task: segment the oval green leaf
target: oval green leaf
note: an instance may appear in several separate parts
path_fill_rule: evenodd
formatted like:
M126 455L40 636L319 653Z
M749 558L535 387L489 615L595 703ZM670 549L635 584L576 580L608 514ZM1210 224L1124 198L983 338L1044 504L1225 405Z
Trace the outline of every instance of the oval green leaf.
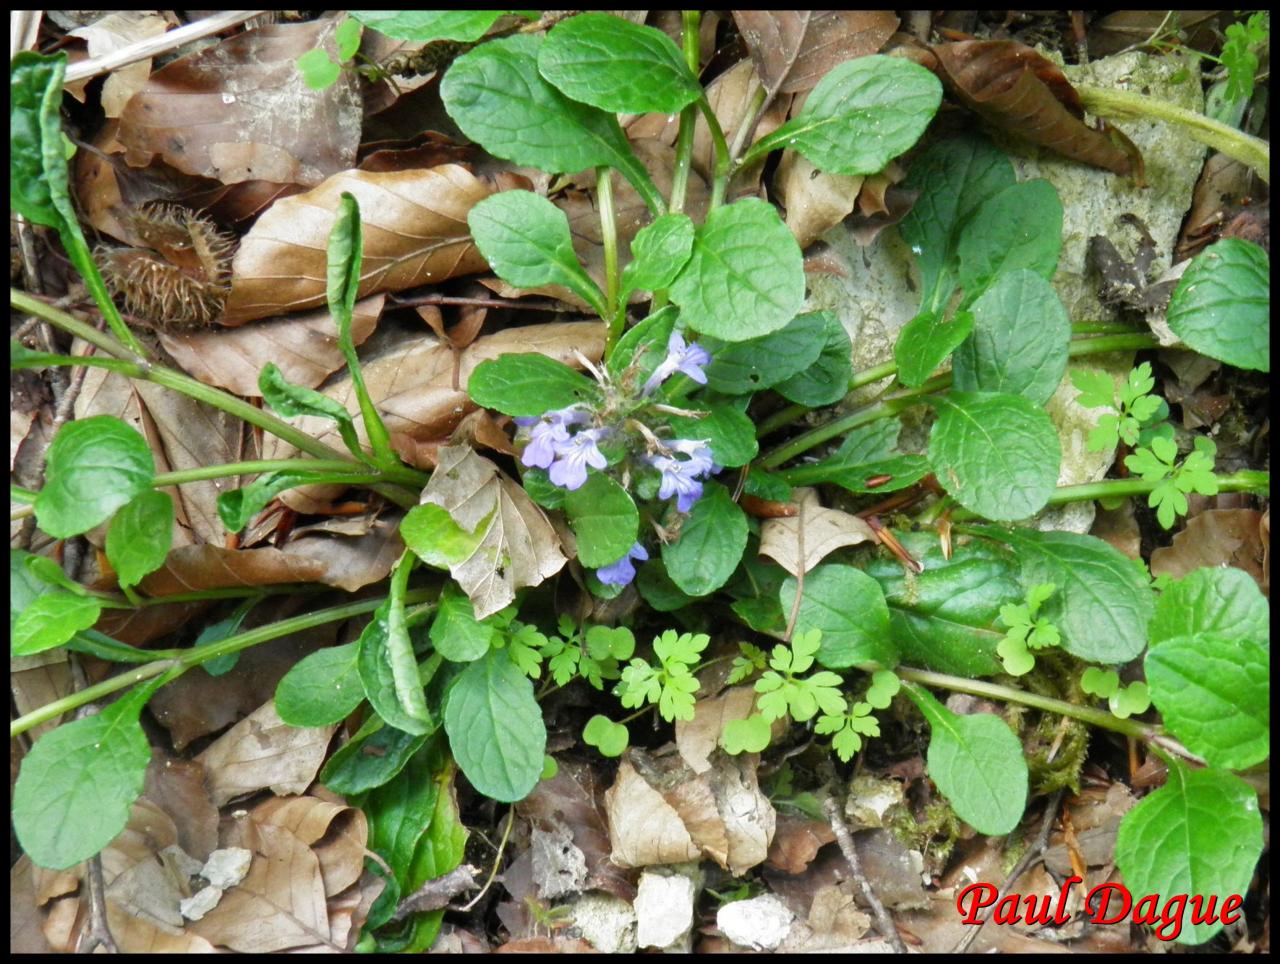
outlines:
M724 487L715 483L705 483L703 494L683 522L678 539L662 546L662 559L670 579L681 590L691 596L704 596L724 585L728 580L741 559L746 546L748 530L746 517Z
M116 513L109 526L105 546L108 559L115 570L121 587L137 585L143 577L162 566L171 547L175 512L172 498L166 493L148 489L140 493Z
M661 30L633 23L611 14L594 12L576 15L552 28L538 55L538 68L543 77L573 99L613 113L675 113L698 98L703 90L674 42Z
M153 457L147 443L138 432L118 418L102 415L67 423L60 430L49 448L45 484L35 502L36 517L41 529L56 538L65 538L82 533L106 520L119 508L150 487L155 474Z
M715 347L712 351L712 361L705 368L708 387L718 392L733 395L756 392L805 370L817 360L827 341L828 312L811 312L799 315L778 331L761 337Z
M706 413L702 418L675 416L670 418L669 423L676 436L682 439L707 439L715 462L722 467L740 467L751 461L758 452L755 424L749 417L730 402L698 405L698 409Z
M712 210L696 233L691 258L670 287L670 299L681 307L683 322L698 332L734 342L762 336L786 326L802 308L805 288L802 251L772 205L753 197Z
M443 658L453 662L471 662L483 656L490 650L495 632L492 626L476 619L473 606L469 598L452 582L446 584L439 601L435 617L428 636L436 650Z
M1269 606L1253 578L1241 569L1205 567L1194 571L1175 582L1159 596L1149 627L1150 642L1153 647L1167 639L1204 633L1212 633L1236 639L1247 639L1265 642L1269 641Z
M1056 488L1061 451L1055 427L1044 409L1021 397L997 393L952 392L929 399L938 411L938 419L931 432L927 459L941 484L962 506L986 518L1003 521L1023 520L1042 509Z
M399 10L395 11L351 11L350 15L355 19L389 37L423 44L443 40L467 43L480 39L505 11L466 10L434 11Z
M654 291L665 289L675 278L687 262L691 254L695 233L693 222L684 213L669 213L657 218L637 233L631 244L632 260L622 271L620 300L625 303L630 293L637 290Z
M540 778L546 742L546 730L531 680L514 666L504 650L492 650L484 657L468 665L454 682L446 700L444 722L453 754L464 774L480 794L501 802L516 802L528 795Z
M1270 297L1269 254L1257 244L1235 238L1228 238L1216 242L1195 257L1179 281L1169 303L1167 318L1170 328L1192 348L1201 353L1239 368L1269 372Z
M1056 271L1062 246L1063 208L1057 192L1051 183L1042 178L1010 185L987 199L974 213L961 232L957 246L958 282L964 291L965 305L970 304L1003 272L1026 268L1047 279L1051 279Z
M806 574L796 627L801 630L821 629L822 637L816 661L830 669L840 669L875 661L886 666L896 665L899 656L889 637L889 612L881 586L869 574L851 566L831 563L819 565ZM778 596L783 613L791 613L797 589L797 580L789 576L781 586Z
M481 363L471 374L467 388L472 399L479 405L513 416L534 417L555 409L560 409L582 402L593 402L598 394L595 384L580 373L557 361L539 353L505 354Z
M851 358L852 344L846 328L832 312L819 312L824 322L825 340L818 357L812 365L776 383L773 387L776 392L791 401L811 407L832 404L842 399L848 392L852 371Z
M639 514L635 503L625 489L610 477L598 472L592 472L586 483L566 495L565 510L577 541L578 558L582 565L594 569L616 562L629 551L636 542L639 523Z
M345 645L326 647L305 657L293 666L281 679L275 691L276 712L284 722L294 727L319 727L339 722L352 713L365 697L358 670L358 642L354 641Z
M11 639L11 654L16 656L31 655L65 644L78 632L93 627L101 613L101 603L97 598L54 589L34 598L19 614L13 624Z
M959 311L950 319L931 311L925 311L910 320L900 331L894 349L894 357L898 367L898 378L908 387L918 387L971 333L974 323L974 316L969 311Z

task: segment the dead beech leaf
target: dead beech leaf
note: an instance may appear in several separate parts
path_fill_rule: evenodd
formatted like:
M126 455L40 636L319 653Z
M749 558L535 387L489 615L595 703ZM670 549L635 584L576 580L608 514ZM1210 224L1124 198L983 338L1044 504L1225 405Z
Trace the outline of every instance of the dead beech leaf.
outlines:
M802 249L808 247L854 211L865 177L858 175L838 175L819 171L807 158L795 151L784 151L774 179L774 185L779 201L785 209L785 222Z
M710 770L712 766L709 758L719 743L725 724L732 720L744 719L752 713L755 703L755 692L751 686L734 686L715 697L698 700L694 707L694 717L690 720L677 720L675 724L675 741L680 755L693 772L701 774Z
M783 813L778 813L775 833L768 852L767 863L770 868L794 875L803 873L814 859L821 847L835 840L834 832L826 821Z
M560 570L567 561L560 548L560 541L542 509L532 502L521 486L466 445L451 445L438 450L438 466L422 493L420 503L441 505L461 527L472 533L485 526L485 535L473 555L449 568L452 576L471 599L477 619L483 619L510 604L517 588L537 585Z
M288 830L313 849L319 860L326 896L333 897L357 881L362 873L365 847L368 840L368 827L366 815L358 809L329 802L309 795L296 797L276 797L264 801L252 810L252 818L260 824L278 826Z
M268 787L278 794L300 794L311 784L324 761L328 746L336 725L321 727L290 727L279 718L272 698L249 716L239 722L195 758L206 767L210 792L217 806Z
M876 53L896 30L899 22L893 12L861 10L829 11L798 11L735 10L732 14L749 49L758 74L768 92L799 93L811 90L827 72L844 61Z
M1156 549L1151 554L1150 565L1152 574L1180 578L1201 567L1233 566L1242 569L1258 582L1264 593L1269 589L1263 578L1264 546L1260 532L1261 513L1251 509L1210 509L1190 519L1183 530L1175 535L1170 546Z
M100 57L142 40L164 33L169 23L162 17L146 11L127 10L108 14L88 25L68 31L68 35L85 40L90 59ZM146 59L112 70L103 85L101 95L102 111L107 118L118 118L128 100L146 84L151 70L151 58Z
M173 62L152 75L146 86L131 98L121 114L119 136L132 166L144 166L157 155L177 170L230 183L257 180L313 185L355 164L362 119L357 78L345 70L333 84L320 92L307 86L295 65L298 55L323 47L336 57L335 20L323 19L305 23L270 25L243 33Z
M1069 158L1123 175L1131 173L1132 158L1107 137L1083 123L1084 112L1078 95L1059 68L1029 46L1008 40L972 41L934 45L943 81L956 98L992 125Z
M320 864L316 854L298 837L283 827L258 824L248 815L235 820L228 845L247 848L254 854L247 877L237 885L226 890L220 902L200 920L190 924L188 929L214 944L242 953L267 953L299 947L333 947Z
M102 852L102 867L107 899L132 916L145 921L165 933L179 934L184 922L178 906L188 887L188 877L178 869L160 859L161 851L176 844L177 832L172 820L160 807L145 798L140 798L133 805L127 825Z
M144 796L169 814L174 823L177 843L190 856L203 862L218 845L218 813L205 786L204 770L200 763L171 756L159 747L153 747L151 763L147 766Z
M471 207L494 192L492 187L457 164L446 164L435 168L384 173L349 170L338 172L310 191L279 200L261 216L241 242L232 264L232 287L221 323L233 327L258 318L325 305L326 297L327 243L341 195L348 191L358 200L363 224L364 248L359 296L404 289L486 270L487 266L470 237L466 219Z
M1190 49L1209 50L1217 39L1215 22L1223 12L1181 10L1172 12L1165 10L1120 10L1091 21L1088 28L1088 48L1091 58L1107 57L1127 47L1141 45L1153 37L1162 26L1172 26L1181 32L1182 41Z
M877 541L874 531L864 520L840 510L822 507L818 504L816 492L811 489L797 495L802 510L795 516L764 520L762 524L759 553L775 560L791 575L798 578L802 569L807 572L826 556L840 547ZM801 559L800 534L803 526L803 559Z
M323 581L326 566L319 560L295 558L274 547L236 551L213 545L192 545L171 551L164 565L143 580L141 588L149 596L163 596L205 589L274 585L284 583Z
M49 953L53 950L41 930L41 918L36 901L33 866L29 858L24 854L11 866L10 879L10 952L18 954L40 954Z
M314 388L346 363L337 346L337 326L326 307L314 311L263 320L257 324L233 329L207 330L177 333L158 332L162 345L186 373L207 384L222 388L240 396L261 397L257 379L267 362L274 362L287 381ZM357 301L353 311L352 335L355 345L361 345L375 329L385 303L385 295L380 294Z
M701 853L674 807L638 773L630 761L624 757L614 783L604 794L612 849L612 861L620 867L640 867L655 864L680 863L700 858Z
M441 440L449 436L467 414L477 409L465 390L472 371L481 362L511 352L537 352L574 367L580 367L575 351L596 363L603 355L605 328L600 322L560 322L507 329L479 338L459 354L430 334L404 341L362 359L362 373L368 389L390 433L421 442ZM357 399L348 372L342 371L321 389L322 393L342 403L355 418L357 432L363 443L366 439ZM332 420L303 416L290 422L304 431L337 448L342 444ZM273 436L264 440L264 458L287 458L297 451ZM292 492L284 494L286 504L294 505ZM305 491L309 495L321 487L310 486Z

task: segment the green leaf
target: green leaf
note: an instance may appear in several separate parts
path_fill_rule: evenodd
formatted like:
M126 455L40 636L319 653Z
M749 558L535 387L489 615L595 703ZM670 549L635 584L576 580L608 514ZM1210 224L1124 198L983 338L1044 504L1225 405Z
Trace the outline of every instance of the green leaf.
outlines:
M1212 765L1241 770L1269 757L1269 648L1267 640L1240 639L1209 631L1162 640L1149 650L1143 662L1151 698L1161 713L1167 729L1191 751L1203 757Z
M1115 859L1132 894L1197 895L1206 901L1215 896L1219 906L1228 896L1246 894L1263 848L1263 826L1255 791L1238 777L1219 769L1192 770L1173 760L1166 784L1135 805L1122 819L1116 838ZM1202 944L1220 931L1222 923L1192 924L1185 910L1178 917L1183 926L1175 941L1185 944ZM1172 937L1174 925L1167 925L1163 936Z
M621 338L606 362L607 369L611 377L618 379L634 365L633 385L641 385L666 356L666 348L678 314L674 307L668 306L650 315L628 330Z
M900 542L925 568L920 574L907 572L895 558L877 557L868 562L866 572L880 584L891 614L889 635L903 662L966 677L988 676L1000 671L995 652L1002 634L991 628L1002 606L1022 599L1017 568L1007 551L980 541L955 546L950 561L943 556L934 533L899 533Z
M952 392L928 399L938 411L938 418L930 433L928 460L941 485L964 507L989 519L1007 521L1027 519L1043 508L1056 488L1061 452L1056 430L1045 410L1022 397L998 393Z
M1036 179L1008 186L984 202L975 212L962 231L957 246L958 282L964 291L966 305L978 297L1002 273L1026 268L1049 280L1056 271L1062 244L1063 209L1056 190L1047 180Z
M1116 392L1114 382L1110 374L1101 370L1080 369L1070 371L1071 383L1079 393L1075 400L1081 406L1087 408L1105 407L1115 409L1116 405Z
M806 574L796 626L821 630L822 635L817 660L823 667L839 669L876 661L887 666L896 665L898 654L889 637L889 612L883 592L876 580L860 569L840 564L820 564ZM784 613L790 613L797 591L797 580L789 576L781 586L778 597Z
M148 490L139 493L116 513L109 526L105 546L108 559L115 570L122 588L137 585L143 577L162 566L172 545L174 518L174 504L168 493Z
M723 467L739 467L751 461L759 453L754 421L731 403L696 403L696 409L707 413L701 418L675 416L669 417L669 424L677 437L683 439L705 439L709 443L715 463Z
M443 755L433 742L416 750L395 778L374 789L361 807L368 817L370 826L367 847L385 860L400 887L402 893L408 888L413 859L421 840L430 827L440 790L435 765ZM371 914L369 926L375 926L376 917Z
M637 539L639 516L635 503L625 489L610 477L598 472L592 472L585 484L567 494L565 505L566 513L577 540L578 558L582 565L594 569L616 562L631 549Z
M477 246L496 274L517 287L530 288L552 284L564 285L581 297L602 317L607 311L602 293L579 262L573 248L566 214L545 198L530 191L512 190L490 196L473 206L468 214L468 223Z
M477 404L509 415L531 417L555 409L561 409L580 403L592 403L598 396L597 387L592 381L573 369L542 354L536 353L508 354L483 362L472 372L468 385L468 392Z
M622 171L656 215L666 208L647 172L632 151L614 115L571 100L542 78L536 64L543 39L532 35L516 35L483 44L454 61L439 87L445 108L464 134L497 157L552 172L575 172L604 165Z
M1018 269L1001 274L972 305L973 331L954 353L952 368L954 388L965 391L998 392L1023 396L1036 405L1043 405L1053 395L1066 369L1071 330L1066 311L1050 283L1030 270Z
M78 595L60 590L53 590L34 598L20 613L13 624L11 636L11 654L15 656L31 655L65 644L78 632L93 627L101 613L101 601L95 597Z
M614 722L605 716L596 713L587 723L582 734L583 742L598 749L604 757L619 757L625 750L629 742L629 733L626 726Z
M220 493L217 499L218 515L229 532L238 532L247 525L281 492L307 484L333 483L347 485L368 484L369 474L354 467L352 472L315 472L299 470L282 470L264 473L248 485Z
M1171 329L1194 350L1239 368L1269 372L1270 297L1269 256L1259 245L1236 238L1225 238L1210 246L1195 257L1179 281L1168 306L1167 320Z
M506 11L461 10L435 11L399 10L395 11L350 11L351 17L389 37L420 43L428 43L441 40L456 41L466 43L480 39Z
M35 501L36 518L41 529L56 538L65 538L85 532L109 518L118 508L149 488L155 473L151 451L140 434L118 418L101 415L64 424L49 447L45 483Z
M49 58L22 50L11 61L11 207L32 222L50 227L60 228L64 221L54 201L52 179L47 176L47 163L60 167L65 183L66 161L46 149L46 143L56 138L60 142L61 127L60 112L63 82L67 61L65 53Z
M788 147L798 151L820 169L832 174L865 175L880 172L889 161L911 148L929 124L941 103L942 85L932 72L908 60L880 55L871 55L849 60L830 70L810 93L800 113L771 134L758 140L744 158L744 164L773 150Z
M769 745L771 733L771 721L761 714L754 714L745 718L726 721L720 741L727 754L734 755L745 752L754 753L762 752Z
M1007 157L985 138L973 133L932 142L913 157L904 187L921 192L915 203L899 226L900 233L915 255L922 281L922 309L938 310L954 288L953 276L956 247L962 230L978 207L990 197L1016 181L1013 168Z
M961 819L983 834L1002 835L1013 831L1022 819L1028 792L1028 770L1020 741L1004 721L996 716L984 713L959 716L947 709L922 687L906 683L906 691L916 703L930 725L931 735L927 756L927 772Z
M276 710L283 721L294 727L317 727L339 722L352 713L365 697L358 670L358 643L354 641L345 645L326 647L303 658L282 677L275 691Z
M538 68L543 77L573 99L612 113L676 113L699 97L703 90L674 42L661 30L629 22L608 13L583 13L557 24L550 32L538 55Z
M425 563L436 568L447 569L470 557L478 548L488 530L495 509L477 523L475 531L469 532L459 525L445 509L433 503L423 503L410 509L401 522L399 532L406 545Z
M437 652L448 661L461 663L471 662L484 656L492 646L496 630L492 624L477 620L471 600L453 583L449 581L442 590L429 636Z
M295 60L295 64L306 85L313 90L322 91L333 85L338 79L341 73L341 65L333 60L327 51L321 48L316 48L302 54Z
M334 792L350 795L361 793L382 785L393 779L405 766L414 753L429 739L430 734L410 734L387 725L376 714L369 717L354 737L335 752L326 763L320 774L321 781Z
M984 526L983 534L1011 545L1023 566L1023 585L1052 582L1060 589L1044 606L1041 614L1057 626L1062 635L1062 648L1083 660L1116 666L1138 657L1146 644L1146 628L1153 611L1154 597L1145 577L1126 556L1099 538L1062 531L1044 532L1028 529L999 529Z
M340 60L344 62L350 61L359 49L363 28L359 21L348 16L338 26L335 32L334 38Z
M274 362L268 362L259 374L258 385L266 403L278 413L287 418L310 416L330 419L337 423L342 440L352 455L364 461L370 461L359 442L352 418L344 405L312 389L287 381Z
M919 314L902 327L894 348L894 356L898 366L898 378L908 387L918 387L970 334L974 325L974 317L969 311L960 311L948 320L938 313L927 311Z
M669 213L659 217L638 232L631 243L632 261L624 268L621 279L620 303L625 303L633 290L656 291L666 289L687 263L692 251L695 234L693 222L684 213Z
M819 312L825 323L825 342L815 362L804 369L776 383L773 387L776 392L791 401L811 407L832 404L841 400L848 392L852 366L851 359L852 344L848 332L838 318L832 312Z
M781 329L758 338L708 347L713 359L705 368L708 387L715 391L731 395L749 394L766 388L805 370L817 360L827 341L830 312L810 312L797 316Z
M103 850L127 824L133 803L141 793L152 749L138 720L142 709L158 684L158 680L105 707L100 713L65 723L40 737L24 758L13 790L12 811L14 829L23 849L36 865L52 869L67 869Z
M484 657L467 665L450 690L445 704L444 721L452 750L464 774L480 794L506 804L521 800L533 789L541 773L546 742L546 731L531 681L519 671L503 652L493 649Z
M437 725L427 708L419 671L405 621L403 596L413 557L406 555L393 571L389 595L360 636L357 663L364 691L375 711L389 724L410 733L420 734L432 731Z
M672 612L691 604L695 601L693 597L685 593L672 581L661 558L652 559L637 569L636 586L642 598L658 612Z
M787 325L802 308L805 286L802 255L794 237L771 204L755 198L749 198L712 210L696 232L692 256L670 287L671 301L680 306L684 323L694 330L728 341L740 341L768 334Z
M1269 641L1269 606L1253 578L1242 570L1235 568L1206 567L1195 570L1176 582L1159 597L1148 628L1152 648L1167 639L1206 633L1237 639L1264 642Z
M739 563L746 546L748 527L745 515L722 485L708 482L704 486L704 492L683 522L679 538L662 546L662 559L668 574L675 585L690 596L705 596L725 584Z

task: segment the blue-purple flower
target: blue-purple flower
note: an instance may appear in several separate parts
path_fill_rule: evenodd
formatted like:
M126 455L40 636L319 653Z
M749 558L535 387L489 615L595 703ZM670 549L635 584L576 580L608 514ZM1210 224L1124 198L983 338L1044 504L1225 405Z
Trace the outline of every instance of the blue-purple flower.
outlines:
M616 586L625 586L631 583L636 573L634 564L631 560L646 561L649 557L648 553L640 542L636 542L624 556L615 562L596 570L596 576L601 583Z
M550 411L539 417L517 417L513 420L519 427L530 429L530 440L521 456L522 463L527 466L548 469L559 455L560 448L570 440L568 427L585 421L587 417L585 413L570 407L563 409Z
M571 491L579 488L587 481L587 465L602 470L607 467L607 462L597 445L607 430L600 428L581 430L567 440L554 443L556 459L549 467L549 478L552 483Z
M705 440L677 440L666 444L671 451L689 455L689 459L680 459L665 455L651 456L649 462L662 473L658 497L665 500L675 495L677 511L688 512L702 495L703 487L699 478L709 476L716 468L711 456L711 451Z
M701 368L712 360L707 351L695 342L686 343L682 335L678 332L673 331L669 338L666 357L653 372L644 385L643 393L647 395L678 370L700 384L707 384L707 377Z

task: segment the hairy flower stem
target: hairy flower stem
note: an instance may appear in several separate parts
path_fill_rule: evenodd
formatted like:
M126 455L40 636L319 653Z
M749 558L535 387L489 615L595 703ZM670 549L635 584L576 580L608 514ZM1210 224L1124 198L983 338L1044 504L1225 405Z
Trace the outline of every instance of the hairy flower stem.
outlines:
M11 288L11 305L18 310L43 318L55 326L99 348L113 358L49 358L48 364L69 364L108 368L133 379L149 381L205 403L275 435L301 451L321 459L343 461L355 471L365 471L365 466L348 455L325 444L307 433L242 399L173 370L146 360L122 345L113 338L63 311L38 300L23 292ZM389 500L406 508L417 504L417 494L395 485L379 483L371 487Z
M605 353L606 359L610 356L623 333L625 322L625 305L619 304L618 256L617 227L612 182L612 171L608 166L597 167L597 193L604 252L606 279L605 304L606 308L607 339Z
M731 175L729 148L719 122L704 93L699 99L697 105L702 112L711 134L715 153L715 168L712 194L708 211L713 211L723 203L726 190Z
M342 460L300 459L279 459L275 460L255 460L206 466L192 469L157 474L152 483L153 487L160 488L219 478L231 477L275 471L318 473L345 473L360 481L353 484L360 484L365 481L396 481L411 485L424 486L428 477L414 470L390 471L362 470L350 461Z
M1178 125L1192 138L1218 150L1253 169L1264 182L1269 183L1269 146L1267 142L1217 121L1197 112L1188 110L1159 99L1108 87L1097 87L1090 85L1075 85L1085 108L1093 114L1105 117L1129 117L1143 119L1154 118Z
M831 439L869 422L896 414L911 405L920 403L924 396L949 387L951 383L950 372L931 378L916 388L903 390L826 424L807 431L767 454L756 463L760 468L773 468ZM1157 347L1157 342L1153 335L1135 332L1131 334L1115 334L1071 340L1068 353L1070 357L1124 350L1136 350ZM896 364L889 362L868 370L854 379L874 373L877 380L897 371Z
M682 212L686 198L688 181L691 164L697 113L698 107L691 103L681 111L675 151L675 162L669 207L669 212ZM699 51L698 34L701 15L699 11L682 11L683 30L682 34L683 50L687 64L696 78L699 72ZM661 306L655 303L654 310Z
M1047 712L1069 717L1094 726L1146 741L1190 760L1203 763L1199 758L1164 734L1161 728L1133 720L1119 718L1104 710L1075 704L1004 685L904 666L897 666L892 670L900 679L924 685L1027 706Z
M381 597L332 607L269 624L185 651L180 657L157 660L137 667L49 703L11 722L11 739L37 725L151 678L174 671L174 677L209 660L241 651L267 641L329 623L373 612L386 600ZM438 592L433 587L408 591L405 595L405 605L434 601Z

